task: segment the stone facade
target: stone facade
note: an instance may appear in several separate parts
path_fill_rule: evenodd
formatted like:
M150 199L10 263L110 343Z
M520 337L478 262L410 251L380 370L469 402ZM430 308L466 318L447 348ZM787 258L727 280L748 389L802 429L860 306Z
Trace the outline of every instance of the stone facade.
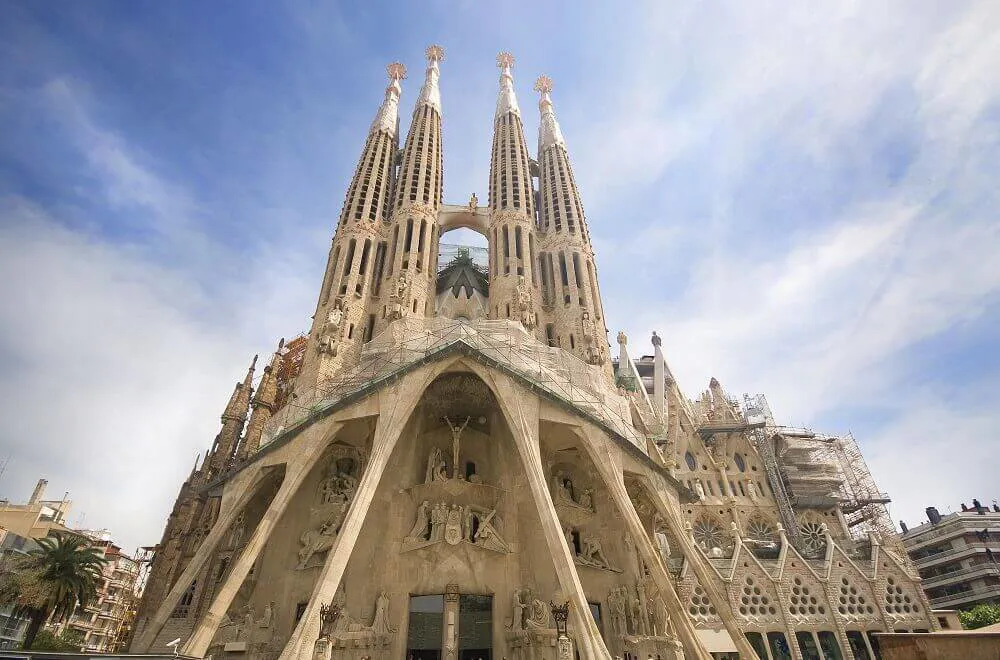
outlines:
M541 168L527 156L510 69L513 58L502 54L489 209L441 205L440 99L437 84L442 51L434 46L401 161L380 184L396 194L390 211L365 178L381 147L394 139L401 67L390 67L390 86L374 123L338 228L312 331L278 349L252 395L253 371L237 386L214 448L183 484L153 564L131 650L159 650L179 636L185 656L252 659L474 658L709 658L712 651L775 658L812 658L811 646L840 649L844 657L868 657L868 632L933 627L915 575L891 538L873 532L859 544L836 496L799 489L794 510L773 467L797 447L786 429L754 423L751 414L728 400L716 381L697 401L688 400L674 383L655 339L655 382L647 393L639 366L628 357L626 336L619 334L618 370L613 374L593 253L562 136L551 108L551 81L542 80ZM458 226L475 228L491 240L487 272L454 262L437 274L439 234ZM827 472L798 471L799 483L826 489ZM552 605L568 604L566 630L561 632ZM542 209L535 209L536 175L555 181L541 184ZM343 228L358 221L366 237Z

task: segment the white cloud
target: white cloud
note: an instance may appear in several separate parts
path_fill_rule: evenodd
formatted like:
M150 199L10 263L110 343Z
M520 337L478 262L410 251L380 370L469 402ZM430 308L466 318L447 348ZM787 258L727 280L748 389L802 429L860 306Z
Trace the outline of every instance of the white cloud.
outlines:
M45 211L16 198L6 198L0 206L0 241L5 247L5 258L0 261L0 355L5 355L5 376L0 381L0 412L5 420L0 453L15 452L4 483L4 495L14 501L25 499L36 478L47 477L53 490L68 490L76 504L70 522L85 511L85 526L108 526L127 547L155 542L180 482L199 451L208 446L218 429L217 420L228 396L226 385L235 383L251 347L245 339L231 336L219 317L200 318L203 300L195 281L61 227Z

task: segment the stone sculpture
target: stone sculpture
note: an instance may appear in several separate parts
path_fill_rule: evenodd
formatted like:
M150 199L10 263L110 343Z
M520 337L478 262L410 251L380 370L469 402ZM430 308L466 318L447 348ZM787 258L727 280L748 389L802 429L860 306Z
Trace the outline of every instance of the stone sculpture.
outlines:
M391 627L390 622L389 609L390 600L386 592L382 591L376 599L376 605L371 627L372 632L379 634L390 634L395 632L395 629Z

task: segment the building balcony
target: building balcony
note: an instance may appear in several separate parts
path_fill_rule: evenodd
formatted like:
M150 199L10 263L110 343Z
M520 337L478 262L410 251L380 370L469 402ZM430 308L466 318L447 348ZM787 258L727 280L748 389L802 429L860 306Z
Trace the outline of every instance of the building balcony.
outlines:
M985 554L987 547L984 543L968 543L965 545L957 548L953 548L918 558L910 558L918 568L925 568L931 566L980 553Z
M970 567L929 577L922 580L922 584L925 589L941 586L957 582L970 580L979 577L996 574L1000 575L1000 567L990 563L985 563Z
M991 598L1000 598L1000 584L985 587L981 587L968 590L931 599L930 600L931 605L936 609L945 609L956 608L963 605L971 604Z

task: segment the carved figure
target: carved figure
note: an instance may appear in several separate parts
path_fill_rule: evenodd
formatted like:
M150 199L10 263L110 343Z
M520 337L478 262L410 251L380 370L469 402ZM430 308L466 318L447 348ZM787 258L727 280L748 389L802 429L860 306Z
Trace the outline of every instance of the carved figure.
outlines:
M601 568L611 568L610 564L605 555L600 540L594 537L585 537L581 539L582 549L577 559L582 563Z
M447 416L444 418L450 429L452 434L452 460L453 478L458 478L459 453L461 434L471 421L471 417L467 417L464 423L459 427L451 422Z
M532 601L526 623L526 627L530 629L543 629L549 627L551 612L549 606L542 600L535 598Z
M431 483L435 480L435 476L438 465L441 462L442 449L434 447L431 451L428 456L425 473L425 478L424 483Z
M655 536L660 550L661 556L665 562L670 557L671 553L668 537L663 532L656 532Z
M478 526L473 539L473 542L487 549L499 552L508 552L509 548L493 524L496 514L496 509L491 509L486 516L477 516L478 522Z
M641 632L638 634L647 635L652 634L650 627L650 621L648 611L648 605L645 585L640 581L636 586L639 614L638 621Z
M619 331L617 335L617 343L621 346L626 346L628 341L627 335L623 331Z
M237 637L243 640L248 640L252 630L254 621L254 609L249 604L244 607L243 624L239 633Z
M269 628L273 622L275 602L271 600L264 608L262 617L258 622L258 627L263 628Z
M704 500L706 497L704 488L700 481L696 480L694 483L694 487L699 500Z
M346 310L343 308L342 303L338 300L335 304L334 308L328 313L327 318L320 331L320 336L318 342L318 350L322 353L333 355L337 355L337 348L341 335L341 328Z
M409 308L407 295L409 290L410 284L404 273L400 275L396 282L391 300L390 310L389 314L390 320L394 320L402 318L407 314Z
M429 517L428 509L430 501L424 500L418 507L415 518L414 524L406 538L403 540L411 542L427 540Z
M431 541L439 541L443 539L444 533L444 528L447 518L447 510L446 505L439 503L434 505L431 511Z
M320 637L328 639L334 634L341 614L341 606L332 601L329 605L321 605L320 618Z
M478 199L477 194L473 192L468 203L468 210L471 212L475 212L478 207Z
M518 312L518 317L522 325L529 330L533 329L535 325L532 307L532 302L531 293L525 282L524 276L519 276L517 285L515 291L515 307Z
M579 505L583 508L594 512L593 497L593 490L588 488L584 490L584 491L580 497Z
M526 616L526 610L529 606L530 602L530 590L523 588L521 589L516 589L514 593L513 612L511 622L511 630L522 630L525 628Z
M301 535L300 542L303 546L298 553L299 561L295 570L301 570L307 568L308 563L315 554L328 551L335 542L341 521L346 510L346 505L340 510L327 520L316 530L308 530Z
M655 608L658 630L658 634L665 637L669 636L670 622L670 617L665 600L661 597L655 601Z
M756 483L751 479L747 479L747 491L750 498L754 501L760 500L760 494L757 488Z
M390 618L388 610L390 602L389 596L382 590L376 600L376 605L371 628L372 631L377 634L390 634L395 632L395 629L390 626Z

